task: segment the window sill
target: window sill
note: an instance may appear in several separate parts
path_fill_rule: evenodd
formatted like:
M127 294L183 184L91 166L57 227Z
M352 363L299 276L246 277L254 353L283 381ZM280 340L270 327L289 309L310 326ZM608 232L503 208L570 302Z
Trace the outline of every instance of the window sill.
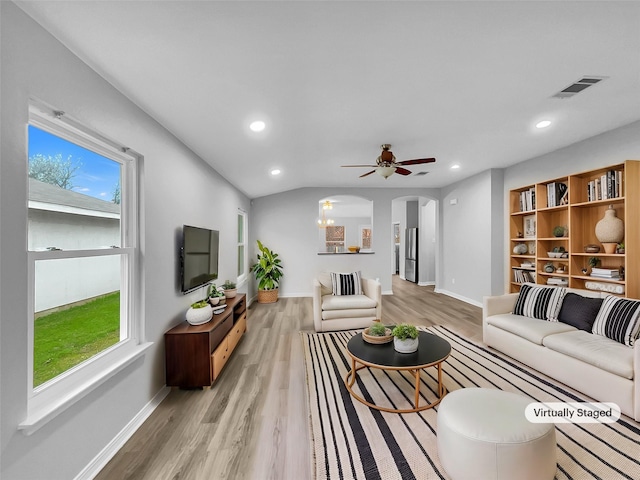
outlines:
M138 345L135 349L115 363L99 375L94 377L68 392L65 396L60 398L56 401L36 410L30 412L25 420L18 425L18 430L22 431L24 435L30 435L39 429L51 420L121 371L140 357L153 345L153 341Z

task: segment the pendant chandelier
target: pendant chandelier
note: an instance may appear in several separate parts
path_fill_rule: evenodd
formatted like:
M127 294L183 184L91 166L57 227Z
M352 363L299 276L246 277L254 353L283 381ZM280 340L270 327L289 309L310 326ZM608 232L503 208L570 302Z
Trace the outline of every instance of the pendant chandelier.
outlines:
M323 203L321 217L317 220L318 228L325 228L334 224L335 222L334 220L326 217L325 211L330 210L334 207L329 200L328 200Z

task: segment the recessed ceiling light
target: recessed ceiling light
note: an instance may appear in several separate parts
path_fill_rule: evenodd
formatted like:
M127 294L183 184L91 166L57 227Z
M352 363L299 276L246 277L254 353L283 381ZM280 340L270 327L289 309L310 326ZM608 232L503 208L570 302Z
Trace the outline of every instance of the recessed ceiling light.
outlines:
M281 170L279 169L274 169L271 171L271 175L274 176L276 176L280 174L281 172Z
M450 168L454 170L457 169L461 168L460 167L460 165L458 164L453 164Z
M542 120L544 121L541 121L536 124L536 128L540 129L545 128L551 125L551 121L547 120Z
M255 132L260 132L264 130L266 126L265 122L263 121L258 120L251 123L249 126L250 129Z

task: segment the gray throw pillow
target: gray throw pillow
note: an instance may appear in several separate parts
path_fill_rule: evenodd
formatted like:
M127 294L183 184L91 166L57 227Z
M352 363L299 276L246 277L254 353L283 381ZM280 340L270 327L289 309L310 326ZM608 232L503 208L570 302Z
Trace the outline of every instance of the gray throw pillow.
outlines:
M594 322L603 302L603 298L592 298L586 297L573 293L567 293L564 297L561 309L558 318L559 321L575 327L581 330L591 332Z

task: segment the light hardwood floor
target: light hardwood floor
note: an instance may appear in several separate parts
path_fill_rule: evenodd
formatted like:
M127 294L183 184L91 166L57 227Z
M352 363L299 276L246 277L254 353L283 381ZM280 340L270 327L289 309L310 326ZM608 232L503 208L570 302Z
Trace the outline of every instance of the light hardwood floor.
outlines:
M312 477L304 365L299 330L313 330L312 298L281 298L277 303L268 305L254 303L248 312L247 331L216 384L210 390L173 390L140 428L97 476L97 480L147 479L152 480L170 479L213 480L231 479L264 480L304 480ZM421 287L394 276L393 295L383 295L383 322L390 323L409 321L418 325L447 325L470 338L481 339L481 309L447 296L434 293L433 287Z

